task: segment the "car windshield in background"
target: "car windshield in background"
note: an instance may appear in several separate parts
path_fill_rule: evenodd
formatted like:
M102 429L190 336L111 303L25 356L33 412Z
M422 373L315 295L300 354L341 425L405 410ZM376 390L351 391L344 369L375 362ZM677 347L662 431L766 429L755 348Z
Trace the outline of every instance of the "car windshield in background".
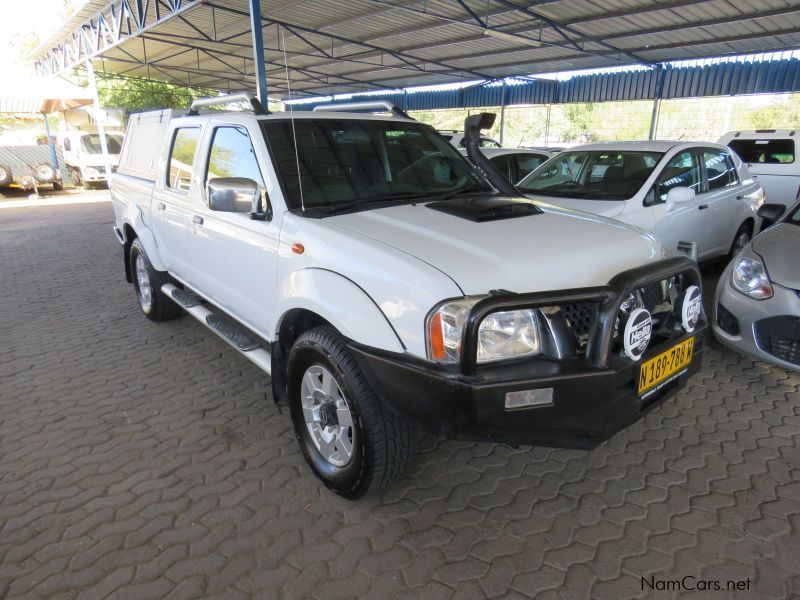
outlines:
M305 208L356 208L417 199L434 199L438 196L457 194L460 190L469 191L492 190L457 150L424 124L381 120L333 119L296 119L293 124L287 119L265 121L263 125L290 208L301 208L301 189ZM293 141L297 139L297 161Z
M517 187L523 191L545 196L605 200L627 200L639 191L664 154L653 152L607 151L564 151L541 165L520 182Z
M101 142L99 134L89 134L81 136L81 144L83 152L90 154L98 154L102 153ZM122 139L120 136L110 135L105 135L107 148L109 154L119 154L121 149Z

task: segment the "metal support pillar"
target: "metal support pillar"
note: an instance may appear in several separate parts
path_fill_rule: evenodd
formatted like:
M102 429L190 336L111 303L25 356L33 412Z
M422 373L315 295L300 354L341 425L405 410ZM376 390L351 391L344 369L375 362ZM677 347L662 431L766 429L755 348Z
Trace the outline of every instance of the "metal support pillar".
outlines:
M248 0L252 35L253 53L257 88L256 94L263 106L268 107L266 69L264 50L260 0Z
M663 66L659 65L656 68L656 85L654 102L650 125L649 135L648 140L654 140L656 136L659 116L661 99L663 94L664 76Z
M57 175L59 167L56 151L51 139L51 133L49 123L48 114L42 113L43 118L44 122L47 139L47 143L50 151L52 165Z
M546 111L546 119L544 135L544 145L547 146L548 142L550 125L551 111L551 104L548 104Z
M654 140L656 136L660 109L660 105L661 99L657 97L654 101L653 110L652 112L650 126L648 140Z
M98 133L100 141L101 151L103 158L107 185L110 186L112 173L111 165L108 151L104 124L105 118L100 103L92 60L88 59L85 63L90 87L93 96L94 104L95 119L98 129Z
M506 81L504 80L502 84L501 99L500 126L499 141L501 146L504 146L504 138L505 120L506 98Z

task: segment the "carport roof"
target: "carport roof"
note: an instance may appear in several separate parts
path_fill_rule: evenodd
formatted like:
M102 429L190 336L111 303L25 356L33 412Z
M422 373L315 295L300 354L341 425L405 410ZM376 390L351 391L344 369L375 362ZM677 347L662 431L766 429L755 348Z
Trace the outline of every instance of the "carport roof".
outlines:
M669 61L800 47L800 5L792 0L753 0L747 3L718 0L435 0L408 2L399 0L261 0L261 7L269 96L286 98L283 45L284 41L294 95L318 95L492 79L569 70L626 65L647 65ZM79 65L88 57L96 58L100 71L218 89L249 90L256 88L247 0L89 0L65 25L32 53L40 71L59 75Z

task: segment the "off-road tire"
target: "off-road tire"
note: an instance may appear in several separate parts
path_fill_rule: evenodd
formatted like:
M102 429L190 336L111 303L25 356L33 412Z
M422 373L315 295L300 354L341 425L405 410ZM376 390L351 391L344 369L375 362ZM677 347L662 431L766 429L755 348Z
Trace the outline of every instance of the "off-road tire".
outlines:
M355 499L380 492L399 479L414 455L416 432L413 424L390 411L382 404L349 351L345 339L332 327L327 325L314 328L302 334L295 342L290 352L288 366L289 405L297 439L306 460L318 478L332 491L348 499ZM352 459L343 467L336 467L326 460L314 444L303 416L301 396L301 383L306 370L313 365L321 365L333 374L350 408L355 429L355 441Z
M174 302L165 296L161 290L161 286L172 281L166 272L156 270L150 262L138 237L132 243L129 255L131 272L133 276L133 282L138 303L144 315L152 321L157 322L170 320L181 316L183 310ZM136 268L137 260L141 255L147 275L149 279L151 291L151 301L148 307L142 301L142 296Z

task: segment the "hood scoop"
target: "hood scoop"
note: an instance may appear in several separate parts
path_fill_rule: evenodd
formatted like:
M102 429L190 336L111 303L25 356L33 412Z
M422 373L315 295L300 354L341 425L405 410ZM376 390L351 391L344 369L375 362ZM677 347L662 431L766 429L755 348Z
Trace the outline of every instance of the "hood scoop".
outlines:
M428 203L426 207L475 222L482 222L523 217L538 214L542 212L533 201L522 198L515 198L488 196L489 197L456 198Z

